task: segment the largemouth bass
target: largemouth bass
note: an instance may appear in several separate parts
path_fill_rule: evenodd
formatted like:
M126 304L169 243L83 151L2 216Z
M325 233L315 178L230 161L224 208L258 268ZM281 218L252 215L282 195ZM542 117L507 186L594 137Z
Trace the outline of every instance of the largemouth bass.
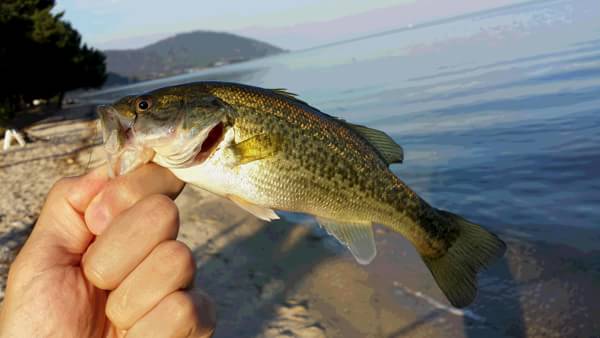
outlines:
M124 174L151 160L169 169L181 180L229 199L259 218L268 221L279 218L273 209L314 215L323 228L347 247L359 263L366 264L374 259L376 252L372 225L381 224L404 236L415 246L440 288L454 307L465 307L475 299L477 287L476 273L504 253L506 246L497 236L457 215L430 206L389 170L389 165L403 161L403 149L383 132L344 121L321 112L282 89L265 89L238 84L217 82L200 82L158 89L140 96L127 96L110 105L98 107L112 175Z

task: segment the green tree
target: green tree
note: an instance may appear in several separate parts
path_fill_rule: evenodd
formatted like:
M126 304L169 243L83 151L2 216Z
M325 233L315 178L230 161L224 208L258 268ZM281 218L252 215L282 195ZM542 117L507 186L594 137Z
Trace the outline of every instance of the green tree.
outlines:
M57 96L60 105L65 92L79 88L92 88L101 86L106 78L106 72L104 55L98 51L83 44L79 33L67 22L63 21L63 13L54 14L50 12L54 5L54 0L1 0L0 5L0 71L3 78L0 84L0 115L4 114L6 118L12 118L15 112L35 98L49 99Z

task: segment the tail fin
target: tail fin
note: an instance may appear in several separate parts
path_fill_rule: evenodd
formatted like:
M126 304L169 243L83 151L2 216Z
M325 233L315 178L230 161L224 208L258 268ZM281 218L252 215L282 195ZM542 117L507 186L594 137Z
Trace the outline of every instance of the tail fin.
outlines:
M482 269L504 254L507 245L495 235L476 224L471 223L460 216L441 210L436 211L451 222L459 226L459 235L446 254L440 257L432 258L421 256L431 272L435 280L452 305L459 308L464 307L473 302L477 292L476 274Z

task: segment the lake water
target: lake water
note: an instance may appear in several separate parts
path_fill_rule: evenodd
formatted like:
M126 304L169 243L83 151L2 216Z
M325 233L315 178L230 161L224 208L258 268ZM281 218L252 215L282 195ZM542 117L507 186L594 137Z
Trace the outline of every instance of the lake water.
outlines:
M393 165L393 170L410 186L434 206L453 211L486 226L516 244L535 243L532 256L545 261L544 268L553 264L550 256L560 260L563 252L586 268L578 277L577 297L599 296L600 251L600 0L553 1L537 1L420 25L416 24L387 33L180 76L85 94L81 97L98 102L111 101L125 94L138 93L165 85L204 80L232 81L272 88L286 88L322 111L385 131L405 148L405 164ZM545 285L541 296L523 286L519 295L505 296L506 289L498 290L499 300L517 308L518 320L524 326L501 331L510 336L525 336L528 311L545 307L553 288ZM562 315L581 326L565 334L580 336L600 329L587 315L598 308L583 300L579 303L568 299L562 310L583 309L577 314ZM521 284L525 277L514 271L517 263L507 263L501 279L490 282L506 286ZM529 296L540 299L530 310L523 300ZM517 261L527 250L509 253ZM545 276L544 281L562 280L563 276ZM560 275L565 270L546 269Z
M112 100L129 93L137 93L170 84L204 80L232 81L265 87L286 88L326 113L384 130L402 145L406 152L405 164L394 166L394 171L435 205L460 212L491 226L499 224L516 228L529 224L574 226L600 229L600 46L600 1L537 1L526 5L486 12L439 24L417 25L392 33L210 70L92 94L94 99Z

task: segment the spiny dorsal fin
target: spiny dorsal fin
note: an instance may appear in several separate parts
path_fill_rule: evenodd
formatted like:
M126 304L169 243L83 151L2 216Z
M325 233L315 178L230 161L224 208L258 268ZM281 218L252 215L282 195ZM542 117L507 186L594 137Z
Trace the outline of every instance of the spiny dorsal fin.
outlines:
M377 149L388 165L394 163L402 163L404 158L404 153L402 147L395 142L392 138L382 131L370 128L360 125L352 124L344 121L345 124L353 130L362 136L372 145Z
M316 219L322 227L331 235L332 235L339 241L349 249L358 263L364 265L368 264L376 257L376 249L372 227L371 223L360 223L332 220L319 217Z
M282 88L274 88L270 90L280 95L282 95L293 99L297 99L298 94L292 93L287 90L288 89Z
M279 148L280 139L272 134L264 134L260 134L249 138L239 143L231 145L231 148L238 159L239 164L244 164L269 157L275 154Z
M292 93L287 90L288 89L280 88L273 88L275 89L270 89L270 91L278 95L281 95L296 102L307 106L311 108L317 110L313 107L312 107L305 102L298 98L298 94Z

